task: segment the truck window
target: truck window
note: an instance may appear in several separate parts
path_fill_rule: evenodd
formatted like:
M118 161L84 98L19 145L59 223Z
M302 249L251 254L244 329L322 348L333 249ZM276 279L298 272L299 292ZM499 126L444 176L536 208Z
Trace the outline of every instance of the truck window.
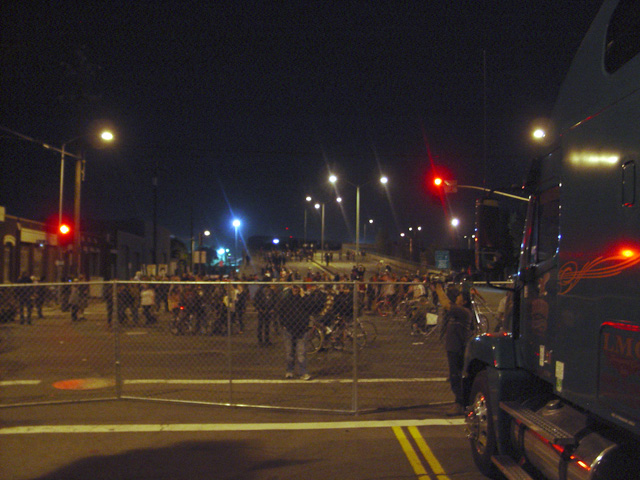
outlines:
M611 17L607 31L605 57L604 61L606 69L608 73L613 73L623 66L640 52L640 36L637 34L640 29L640 3L636 0L621 0Z
M535 200L535 206L534 217L532 225L530 255L529 264L538 264L553 257L557 251L559 240L559 186L556 186L541 193Z

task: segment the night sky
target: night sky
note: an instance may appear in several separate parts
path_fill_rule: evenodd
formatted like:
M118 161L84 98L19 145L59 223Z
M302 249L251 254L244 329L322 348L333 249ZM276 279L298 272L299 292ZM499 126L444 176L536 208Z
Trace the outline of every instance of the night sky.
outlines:
M111 219L136 217L151 220L153 209L152 177L158 172L158 222L183 239L192 231L212 230L217 244L234 240L233 217L242 219L241 236L246 240L250 235L302 236L307 193L326 202L326 238L352 241L355 235L355 186L361 184L361 220L370 218L394 240L410 226L423 226L425 244L442 244L449 241L442 204L425 185L435 166L464 184L501 188L520 183L536 150L527 137L533 120L549 116L562 79L601 1L468 1L448 0L372 2L367 1L277 2L46 2L3 2L1 9L0 125L57 146L88 131L101 118L113 123L118 141L107 149L86 148L87 164L82 203L82 217ZM0 201L9 214L41 220L57 217L60 155L0 132ZM474 192L464 191L449 197L451 212L461 218L460 234L472 233ZM67 160L64 211L72 215L73 160ZM326 180L330 170L346 180L338 186L344 200L341 208L333 203L336 194ZM319 238L320 222L317 212L308 211L308 236ZM386 191L376 180L382 172L390 178ZM81 141L68 147L72 152L84 146Z

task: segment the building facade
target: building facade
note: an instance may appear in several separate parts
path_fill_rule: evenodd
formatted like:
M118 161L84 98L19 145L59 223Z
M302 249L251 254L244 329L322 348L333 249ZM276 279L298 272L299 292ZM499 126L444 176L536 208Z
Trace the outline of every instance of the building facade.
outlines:
M82 275L85 280L112 279L129 280L139 272L146 275L161 274L172 275L171 246L171 235L167 229L138 220L108 222L84 221L85 231L81 232L81 247L80 262L78 266L73 265L72 245L60 245L57 232L57 226L5 214L5 208L0 206L0 238L2 242L2 255L0 255L0 283L14 283L23 273L38 278L45 282L57 282Z

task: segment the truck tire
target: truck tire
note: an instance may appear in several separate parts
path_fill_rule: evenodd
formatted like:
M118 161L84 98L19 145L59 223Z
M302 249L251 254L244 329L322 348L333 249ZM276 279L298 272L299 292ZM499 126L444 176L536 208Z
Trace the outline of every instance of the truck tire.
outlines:
M498 472L491 459L496 452L496 438L492 414L492 408L488 396L488 376L486 370L482 370L476 376L473 382L470 398L470 403L469 407L470 413L467 419L467 424L469 431L469 438L471 450L474 462L479 470L486 476L490 478L495 478Z

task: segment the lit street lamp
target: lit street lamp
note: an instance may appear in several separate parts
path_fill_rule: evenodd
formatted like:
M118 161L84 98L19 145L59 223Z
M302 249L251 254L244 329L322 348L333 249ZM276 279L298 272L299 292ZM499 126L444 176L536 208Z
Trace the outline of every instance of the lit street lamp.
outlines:
M364 225L364 233L363 237L366 243L367 235L367 223L371 224L375 223L373 219L369 219L368 222L365 222Z
M84 153L76 157L75 176L74 214L74 236L73 263L76 276L82 274L81 261L81 234L80 230L81 190L81 185L84 175L85 160ZM92 135L86 134L63 143L61 155L61 172L63 171L63 165L66 145L79 139ZM112 133L108 131L103 131L99 137L104 141L112 142L114 137ZM61 173L61 182L60 189L61 193L60 204L62 204L63 177ZM62 215L60 211L60 224L62 220Z
M237 267L239 255L238 254L238 229L241 225L241 221L237 219L234 219L232 223L233 226L235 231L235 247L236 265Z
M359 234L360 230L360 187L371 182L366 182L365 184L359 185L354 184L350 182L346 181L346 183L356 187L356 253L356 261L358 260L360 251L359 253L360 238ZM329 177L329 181L334 184L338 181L337 175L331 174ZM379 180L381 184L386 185L388 182L388 178L385 176L381 176Z

